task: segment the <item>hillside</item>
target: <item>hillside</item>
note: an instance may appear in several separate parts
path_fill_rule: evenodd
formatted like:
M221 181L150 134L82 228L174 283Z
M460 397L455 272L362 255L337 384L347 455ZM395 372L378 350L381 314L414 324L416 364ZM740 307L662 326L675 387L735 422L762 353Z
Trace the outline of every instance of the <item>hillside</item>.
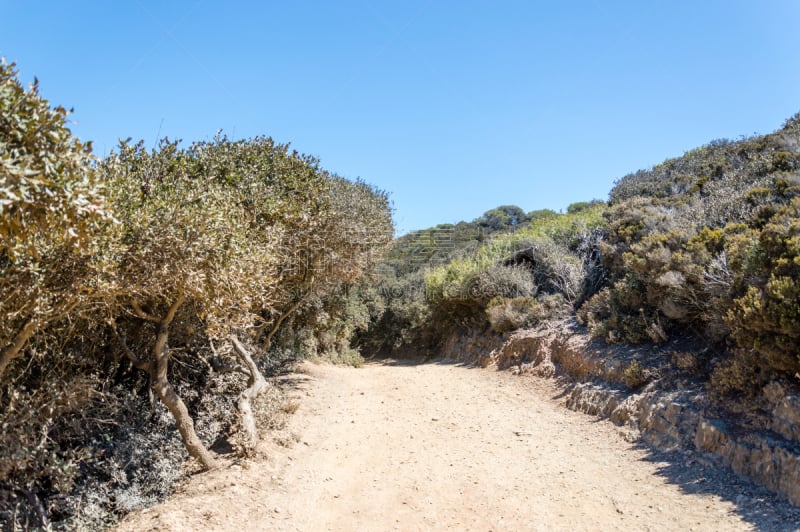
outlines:
M266 434L284 425L286 416L299 407L268 380L299 359L323 359L359 367L369 358L430 360L446 357L485 366L566 379L575 409L605 415L635 430L684 424L671 443L696 446L796 503L800 498L800 133L800 114L772 134L710 144L618 180L607 201L575 202L563 213L501 205L472 221L419 230L392 241L393 225L389 194L365 182L347 180L324 169L318 160L264 136L234 140L223 135L187 145L165 137L152 148L128 139L101 160L67 128L69 111L42 98L37 82L24 88L13 64L0 63L0 516L3 529L97 529L166 498L191 471L212 471L233 459L248 463Z
M521 218L519 223L488 232L481 231L481 220L417 232L399 239L380 270L385 312L362 339L377 352L391 354L413 347L421 354L432 353L454 332L505 334L518 328L573 315L597 337L611 343L666 342L672 335L691 335L711 347L718 356L697 366L719 395L754 394L771 379L792 379L800 370L797 303L800 292L800 250L798 243L800 204L800 117L794 116L776 133L734 141L720 140L620 179L610 193L610 201L575 204L562 214L551 212Z
M772 134L733 141L718 140L651 168L622 177L611 191L609 201L576 204L562 214L550 213L454 247L448 256L408 253L408 243L400 239L393 257L381 267L385 312L360 339L376 353L391 356L447 357L547 376L559 375L578 385L573 408L605 416L644 432L655 430L656 443L663 443L659 430L672 430L666 444L705 448L727 466L795 500L800 500L797 446L800 441L800 128L800 114ZM705 423L720 424L713 443L704 441ZM643 420L652 415L664 416L666 427L656 429ZM680 401L683 414L661 411L670 401ZM598 382L599 390L580 388L580 383ZM417 256L437 258L418 264Z

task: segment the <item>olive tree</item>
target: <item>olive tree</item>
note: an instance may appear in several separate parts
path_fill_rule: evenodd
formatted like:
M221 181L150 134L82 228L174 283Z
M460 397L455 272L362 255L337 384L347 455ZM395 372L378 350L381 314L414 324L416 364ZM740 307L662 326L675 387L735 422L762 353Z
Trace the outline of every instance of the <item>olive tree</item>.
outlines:
M36 80L27 90L19 81L15 66L2 60L0 64L0 378L12 361L21 356L28 341L49 323L65 316L83 302L93 289L96 278L90 274L89 259L92 253L93 237L99 225L109 220L101 187L95 178L91 145L80 142L67 127L68 112L62 107L53 107L39 94Z
M388 198L385 193L361 181L353 182L321 171L323 194L318 202L306 206L309 211L293 223L283 244L285 251L282 255L279 270L281 277L275 291L275 303L261 314L265 319L257 329L257 333L265 332L262 342L265 349L269 349L275 336L288 318L302 310L305 305L320 309L326 297L351 285L379 261L392 238L393 226Z
M149 154L141 144L122 144L118 153L108 158L102 166L119 223L116 235L104 251L104 260L115 273L115 284L107 290L105 313L127 357L150 376L153 389L174 417L187 451L207 468L215 466L215 459L198 438L188 409L168 380L170 334L178 322L193 337L227 338L253 321L249 311L264 304L260 299L273 283L275 228L259 226L249 205L252 200L230 176L216 175L197 160L196 151L179 149L178 143L165 140ZM152 340L134 345L126 340L125 330L152 331Z
M210 142L195 143L185 150L177 142L165 140L149 153L142 144L125 143L100 165L119 224L114 226L97 261L113 274L104 291L104 313L125 356L149 375L155 392L175 418L188 452L206 467L214 467L215 459L198 438L190 412L169 381L170 339L173 329L208 343L208 348L223 358L237 357L241 363L219 363L212 369L242 371L249 379L237 402L247 447L254 447L257 437L249 402L267 386L255 362L259 353L251 340L268 326L267 344L288 315L309 298L356 279L365 269L375 249L388 243L392 229L387 197L366 184L347 181L324 172L315 159L289 151L288 147L262 137L238 141L219 136Z

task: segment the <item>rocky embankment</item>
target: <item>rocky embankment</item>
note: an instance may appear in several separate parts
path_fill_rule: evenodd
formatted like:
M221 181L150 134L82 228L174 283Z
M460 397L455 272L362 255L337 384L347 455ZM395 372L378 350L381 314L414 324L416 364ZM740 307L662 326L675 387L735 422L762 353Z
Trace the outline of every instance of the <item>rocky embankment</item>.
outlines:
M516 373L559 378L565 387L566 406L573 410L609 419L620 427L620 432L630 441L641 441L661 451L682 450L702 462L729 468L741 476L786 498L795 505L800 505L800 396L792 383L772 382L749 410L735 412L711 401L704 385L696 381L686 369L696 363L696 356L678 346L629 347L608 345L591 339L589 335L572 324L566 323L548 329L519 331L503 343L488 351L491 355L475 356L474 360L481 365L493 365ZM451 347L459 347L455 341Z

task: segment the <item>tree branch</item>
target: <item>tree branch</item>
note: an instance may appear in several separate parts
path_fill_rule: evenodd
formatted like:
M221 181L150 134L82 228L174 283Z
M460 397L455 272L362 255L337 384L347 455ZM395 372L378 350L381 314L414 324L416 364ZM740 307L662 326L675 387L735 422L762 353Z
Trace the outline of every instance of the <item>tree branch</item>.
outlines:
M53 321L57 321L65 317L78 307L80 304L80 298L72 299L68 302L63 303L63 308L54 313L52 317L48 319L48 322Z
M0 379L6 368L12 361L20 356L23 348L27 342L43 324L39 321L31 317L23 326L14 337L11 343L5 347L0 352Z
M130 359L136 368L147 372L150 372L150 364L136 356L127 344L125 338L118 330L114 321L112 321L111 324L112 330L116 338L120 344L127 358Z
M221 374L228 373L238 373L248 377L250 376L250 372L243 366L236 364L231 364L225 363L215 347L212 341L208 341L213 355L208 361L205 357L200 357L210 370Z
M47 514L41 501L35 494L21 487L13 488L17 493L25 496L36 511L38 517L42 526L45 530L50 529L50 524L47 517Z
M145 312L137 301L132 297L130 301L132 306L137 317L155 323L159 323L162 321L155 316Z
M244 439L245 450L248 451L254 449L258 442L258 433L256 421L253 414L251 402L255 398L269 386L263 375L261 373L249 352L234 335L230 335L229 338L237 354L246 365L249 370L248 386L240 395L237 402Z
M182 304L185 300L185 294L183 290L181 290L178 295L177 299L173 303L169 309L167 314L164 319L160 322L162 326L165 325L169 325L173 320L177 311Z
M194 421L185 404L168 380L168 366L170 357L168 343L170 322L174 319L176 312L185 299L183 291L181 291L164 318L159 323L159 329L151 351L153 360L150 371L152 387L162 402L168 409L174 418L185 447L190 456L199 460L204 468L208 470L217 467L218 463L213 453L207 449L198 436L194 426Z
M285 312L276 320L272 328L265 339L265 343L267 350L271 346L273 338L278 331L283 322L303 304L310 294L310 292L307 292L302 296Z
M238 373L248 377L250 377L250 373L244 366L227 364L223 363L220 359L216 358L212 358L210 362L212 369L216 372L221 374L226 373Z
M244 371L250 378L248 382L248 386L252 386L257 379L257 376L261 374L252 357L245 347L241 343L236 336L230 335L229 337L237 354L247 367L248 369L242 368Z

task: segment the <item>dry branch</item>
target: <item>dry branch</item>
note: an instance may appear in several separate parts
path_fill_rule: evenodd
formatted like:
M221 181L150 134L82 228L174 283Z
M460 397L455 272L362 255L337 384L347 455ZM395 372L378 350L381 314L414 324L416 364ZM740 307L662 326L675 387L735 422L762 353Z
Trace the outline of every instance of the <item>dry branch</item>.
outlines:
M254 415L252 409L252 401L269 386L254 361L250 353L235 336L231 335L230 339L235 351L246 366L249 372L248 386L239 396L237 403L237 408L239 412L242 429L245 441L245 446L247 450L253 449L256 445L258 441L258 433Z

